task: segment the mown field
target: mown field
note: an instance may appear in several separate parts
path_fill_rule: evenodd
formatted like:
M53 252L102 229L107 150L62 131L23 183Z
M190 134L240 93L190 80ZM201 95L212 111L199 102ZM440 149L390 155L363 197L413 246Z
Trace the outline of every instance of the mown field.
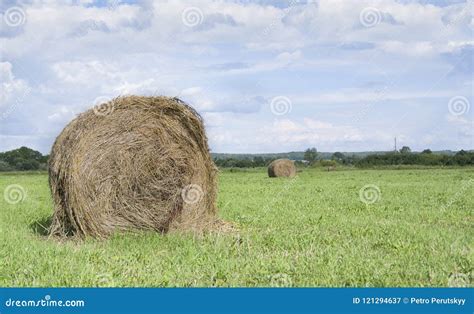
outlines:
M385 170L347 170L326 172L318 169L302 170L295 179L269 179L264 169L236 172L225 171L220 174L219 205L222 217L238 226L240 232L228 234L210 234L198 237L187 234L160 235L155 233L119 234L106 241L93 240L60 242L45 237L41 225L45 225L53 212L46 174L0 174L0 193L4 194L14 184L24 189L23 200L15 204L7 195L0 197L0 286L209 286L352 286L363 287L400 286L472 286L473 270L473 252L474 168L459 169Z

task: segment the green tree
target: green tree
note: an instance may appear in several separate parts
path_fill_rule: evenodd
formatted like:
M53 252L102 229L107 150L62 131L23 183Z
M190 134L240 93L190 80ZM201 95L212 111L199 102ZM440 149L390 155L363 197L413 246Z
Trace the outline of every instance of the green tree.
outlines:
M254 156L253 162L255 167L261 167L265 166L265 162L264 158L260 156L256 156L255 158Z
M0 160L0 171L11 171L15 169L11 166L5 161Z
M321 165L321 166L326 167L335 167L337 164L338 163L334 160L322 160L320 161Z
M344 160L345 156L343 153L339 152L335 152L332 156L332 159L335 160L340 161Z
M407 146L403 146L400 150L400 153L405 154L411 153L411 149Z
M29 148L25 147L20 147L20 148L2 153L0 153L0 160L9 165L14 170L30 170L47 169L47 161L48 157L43 155L39 152ZM1 171L6 171L1 169L10 169L3 164L0 170Z
M309 148L305 151L304 155L304 159L308 161L309 163L313 163L316 159L318 155L317 150L317 149L313 147L314 148Z

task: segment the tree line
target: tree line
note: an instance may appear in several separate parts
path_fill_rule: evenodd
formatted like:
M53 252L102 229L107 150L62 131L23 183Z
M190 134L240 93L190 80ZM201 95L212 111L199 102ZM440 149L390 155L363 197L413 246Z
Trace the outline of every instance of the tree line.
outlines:
M47 168L48 155L43 155L39 152L29 148L25 147L20 147L20 148L13 150L5 152L0 152L0 171L15 171L38 170L46 170Z
M433 153L431 150L427 149L419 153L412 153L408 147L404 147L400 151L381 154L376 154L367 156L357 161L355 165L362 168L366 167L379 166L404 165L444 166L463 166L474 165L474 151L467 151L461 150L452 155Z
M474 165L474 151L469 151L461 150L453 154L434 153L429 149L419 152L412 152L408 146L404 146L400 150L391 152L369 154L369 155L362 157L355 154L346 154L339 152L333 153L329 159L321 158L316 148L309 148L304 152L304 156L302 160L295 160L296 166L323 167L334 167L339 165L346 166L353 166L361 168L384 166L414 165L431 166L465 166ZM247 157L243 159L231 158L215 158L214 161L219 168L241 168L264 167L277 158L264 158L260 156L254 157Z
M214 161L217 167L222 168L247 168L264 167L271 163L275 158L271 158L258 156L254 156L256 157L242 159L230 158L214 158Z
M461 150L454 154L447 154L435 153L428 149L425 150L420 153L412 152L409 147L405 146L398 151L372 154L362 157L355 154L345 154L340 152L336 152L331 155L324 153L327 157L323 158L316 148L309 148L304 152L303 159L295 161L296 165L302 167L321 167L352 166L366 168L382 166L414 165L435 166L465 166L474 165L474 151L469 151ZM0 153L0 171L12 171L43 170L47 170L48 155L43 155L39 152L26 147L22 147L17 149ZM243 158L231 157L224 157L220 156L214 158L215 164L220 168L245 168L266 167L274 160L278 158L274 156L270 157L256 155Z

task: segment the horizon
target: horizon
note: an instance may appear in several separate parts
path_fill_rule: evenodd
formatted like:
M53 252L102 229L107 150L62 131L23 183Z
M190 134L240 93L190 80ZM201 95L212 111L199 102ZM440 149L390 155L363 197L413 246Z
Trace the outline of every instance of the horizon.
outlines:
M216 152L210 151L211 154L239 155L267 155L284 154L301 153L305 153L305 149L300 151L294 151L272 152L266 152L244 153L238 153ZM368 151L321 151L317 150L317 154L333 154L338 152L340 153L347 154L370 153L382 153L399 152L398 148L396 152L393 148L392 150ZM430 150L434 153L441 152L450 152L455 153L461 151L461 150L469 152L474 151L474 149L461 149L456 151L454 150L445 149L437 150L433 150L429 148L424 148ZM0 151L0 153L3 153L19 149L23 147L30 149L34 149L26 146L22 146L10 150L6 150ZM418 150L411 150L411 153L420 153L425 149L417 151ZM45 153L45 152L38 151L44 156L49 155L50 152ZM402 148L403 146L399 147Z
M129 94L177 96L192 106L203 116L211 150L225 154L261 154L304 150L311 146L322 152L364 152L393 150L393 138L397 138L399 147L408 146L414 151L472 150L474 146L473 73L474 40L472 34L474 24L470 14L474 1L398 1L394 0L368 1L228 1L216 2L92 1L66 3L5 1L0 4L0 151L7 151L23 145L48 155L55 139L64 127L78 114L116 96Z

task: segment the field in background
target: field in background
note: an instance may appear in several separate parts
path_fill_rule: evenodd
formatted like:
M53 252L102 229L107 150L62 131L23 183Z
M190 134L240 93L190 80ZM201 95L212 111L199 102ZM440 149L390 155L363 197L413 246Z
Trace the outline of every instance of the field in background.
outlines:
M459 286L472 285L473 271L473 250L474 168L456 169L323 171L319 168L300 171L295 179L267 179L265 169L233 172L225 171L220 174L219 189L219 205L223 219L234 222L240 230L238 234L211 234L201 237L184 234L162 235L151 233L117 235L106 241L87 240L83 243L72 242L60 243L44 238L41 226L46 224L52 212L52 207L46 174L0 174L0 194L12 187L23 189L24 199L15 204L9 197L0 196L0 286L285 286Z

